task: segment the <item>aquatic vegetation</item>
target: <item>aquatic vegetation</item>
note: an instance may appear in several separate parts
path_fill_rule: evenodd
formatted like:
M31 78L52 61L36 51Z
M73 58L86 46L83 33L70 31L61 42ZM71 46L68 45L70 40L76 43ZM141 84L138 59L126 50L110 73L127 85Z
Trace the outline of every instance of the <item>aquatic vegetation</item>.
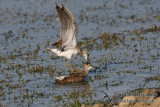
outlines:
M132 33L138 35L136 36L150 32L154 32L152 33L156 32L160 32L160 26L155 25L152 27L144 29L143 26L141 29L137 30L133 30Z
M51 47L51 43L59 38L59 29L60 25L57 19L57 16L53 7L54 1L50 0L46 1L21 1L14 0L10 2L0 1L0 27L1 25L0 34L0 106L35 106L76 106L102 104L106 106L110 103L106 97L105 99L101 90L105 91L110 96L112 100L116 102L116 98L120 99L121 92L133 90L134 93L142 92L145 87L154 87L159 85L160 55L160 49L159 45L160 37L159 38L160 28L159 24L160 20L159 9L159 4L158 0L152 1L126 1L105 1L103 0L97 3L92 0L92 3L88 0L79 4L79 1L65 1L63 4L67 5L74 15L79 25L79 35L77 39L79 46L83 49L89 50L89 57L92 64L100 67L100 69L90 71L85 81L76 84L58 85L54 84L55 80L55 76L65 75L69 73L63 64L64 59L60 59L55 56L56 55L45 52L46 48ZM84 59L80 57L73 57L74 65L80 69L83 68ZM118 89L119 96L114 97L115 93ZM76 8L80 6L84 8Z
M158 75L156 75L152 77L148 77L147 76L146 81L156 81L154 80L160 81L160 76Z

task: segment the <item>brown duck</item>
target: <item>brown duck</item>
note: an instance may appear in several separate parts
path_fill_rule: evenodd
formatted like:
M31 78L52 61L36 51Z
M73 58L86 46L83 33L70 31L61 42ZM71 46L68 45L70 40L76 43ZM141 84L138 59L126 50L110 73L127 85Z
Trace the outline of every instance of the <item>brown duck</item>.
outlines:
M88 74L88 71L92 68L98 68L94 66L93 66L89 63L88 62L85 64L84 65L83 71L82 71L78 73L72 73L66 76L62 76L56 77L56 82L54 83L58 84L62 84L71 83L79 82L83 81Z

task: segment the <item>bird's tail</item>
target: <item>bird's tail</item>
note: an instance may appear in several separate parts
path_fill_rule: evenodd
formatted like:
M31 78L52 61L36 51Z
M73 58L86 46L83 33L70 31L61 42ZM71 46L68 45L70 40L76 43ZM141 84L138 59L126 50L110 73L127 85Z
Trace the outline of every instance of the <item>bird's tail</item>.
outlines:
M59 77L55 77L56 82L57 80L61 80L65 78L66 77L68 76L57 76Z

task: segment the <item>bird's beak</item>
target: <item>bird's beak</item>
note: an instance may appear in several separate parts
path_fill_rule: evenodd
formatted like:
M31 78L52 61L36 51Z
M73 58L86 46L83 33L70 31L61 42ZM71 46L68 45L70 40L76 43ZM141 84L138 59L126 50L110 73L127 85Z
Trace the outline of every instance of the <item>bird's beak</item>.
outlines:
M101 67L90 65L92 68L99 69ZM88 61L87 63L89 63Z
M95 66L94 66L88 61L84 64L90 64L91 68L99 69L101 67Z
M90 65L94 68L97 69L99 69L100 67Z

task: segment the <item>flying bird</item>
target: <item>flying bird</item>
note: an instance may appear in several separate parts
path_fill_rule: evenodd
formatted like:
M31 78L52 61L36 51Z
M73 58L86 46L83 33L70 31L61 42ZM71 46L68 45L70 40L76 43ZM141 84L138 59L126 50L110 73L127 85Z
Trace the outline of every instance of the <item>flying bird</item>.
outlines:
M60 22L61 26L60 39L59 37L58 41L54 42L52 45L52 46L56 46L57 49L52 49L48 48L47 51L49 51L57 55L57 56L64 57L69 60L70 60L70 64L72 68L73 68L78 72L80 72L80 70L79 70L72 65L71 57L74 55L79 55L84 57L86 61L88 61L88 57L89 55L88 51L84 50L80 50L82 49L77 45L77 41L76 41L78 30L78 26L75 20L75 19L69 10L63 5L62 4L62 8L60 5L56 4L56 8ZM73 72L67 65L65 59L65 66L72 72Z

